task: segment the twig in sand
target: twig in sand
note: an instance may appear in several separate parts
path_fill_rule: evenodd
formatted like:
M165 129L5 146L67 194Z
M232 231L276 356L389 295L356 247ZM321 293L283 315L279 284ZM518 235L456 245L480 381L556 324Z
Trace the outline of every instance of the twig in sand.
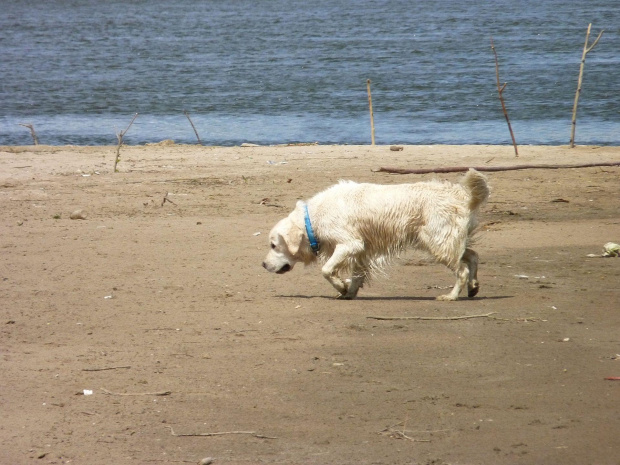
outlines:
M145 393L117 393L109 391L103 388L100 388L104 393L108 395L123 396L164 396L171 395L172 391L149 392Z
M27 123L19 123L19 125L27 128L30 129L31 135L32 136L34 145L38 145L38 140L33 124Z
M198 141L200 145L204 145L201 140L197 131L197 130L192 121L187 110L184 110L184 113L193 129Z
M517 146L510 122L508 114L505 103L503 97L503 92L507 85L507 83L504 83L503 86L500 86L499 71L499 64L496 50L494 46L493 40L491 37L491 48L493 51L495 59L496 81L499 97L504 115L507 122L509 131L511 136L515 153L515 157L518 157L518 151Z
M123 144L123 140L124 136L130 128L134 122L138 115L136 112L131 121L125 130L117 133L118 145L117 144L116 155L114 165L114 172L117 172L117 165L120 160L120 149Z
M98 371L103 371L121 369L128 369L132 367L130 366L113 366L115 367L95 368L85 368L81 370L83 371L87 371L91 372Z
M276 437L272 437L268 436L260 435L253 431L232 431L218 432L196 433L176 433L170 425L165 427L170 429L172 435L176 437L209 437L227 435L249 435L253 436L257 438L266 439L279 439Z
M166 202L168 202L176 206L177 204L168 198L169 193L166 193L162 201L161 206L163 207Z
M367 78L367 88L369 107L370 116L371 130L371 145L374 146L375 144L375 137L374 116L372 103L371 88L370 89L371 80Z
M457 316L449 317L426 317L422 316L400 317L395 317L373 316L367 316L366 318L370 319L383 320L457 320L468 319L489 317L494 318L490 316L497 312L491 312L486 314L470 315Z
M600 39L604 31L603 29L595 40L590 47L589 44L589 39L591 28L591 22L588 26L586 36L585 43L582 55L579 74L578 80L578 84L575 96L573 109L572 116L571 135L570 142L570 148L574 148L575 144L574 142L575 136L576 122L576 118L579 95L581 94L583 78L583 73L585 65L586 55L596 46Z
M387 434L391 437L399 439L406 439L415 442L431 442L430 440L424 439L418 439L410 437L406 433L411 432L405 429L406 425L406 421L403 421L391 426L386 427L385 429L379 432L379 434ZM419 431L425 433L432 433L437 431ZM402 429L393 429L397 426L402 426ZM446 430L437 430L440 431L448 431Z

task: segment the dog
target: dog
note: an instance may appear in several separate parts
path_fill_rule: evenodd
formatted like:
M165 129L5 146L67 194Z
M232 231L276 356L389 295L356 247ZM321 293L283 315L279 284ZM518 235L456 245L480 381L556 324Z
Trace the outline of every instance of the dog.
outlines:
M310 264L317 261L322 264L322 274L338 292L338 299L354 299L366 280L385 269L390 261L408 248L423 251L456 273L456 283L450 293L436 298L447 302L457 300L466 283L468 297L473 297L480 291L477 277L478 255L471 247L472 236L477 226L477 212L489 197L489 189L486 176L471 168L458 183L434 181L394 185L384 185L341 181L314 196L306 202L298 201L294 210L274 226L269 235L270 249L262 265L266 270L279 274L291 271L296 263Z

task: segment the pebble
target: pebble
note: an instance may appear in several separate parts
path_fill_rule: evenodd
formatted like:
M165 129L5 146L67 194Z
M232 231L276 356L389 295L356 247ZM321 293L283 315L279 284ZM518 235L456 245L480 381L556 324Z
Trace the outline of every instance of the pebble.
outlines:
M71 220L82 219L82 220L86 219L86 214L80 209L73 211L70 216Z

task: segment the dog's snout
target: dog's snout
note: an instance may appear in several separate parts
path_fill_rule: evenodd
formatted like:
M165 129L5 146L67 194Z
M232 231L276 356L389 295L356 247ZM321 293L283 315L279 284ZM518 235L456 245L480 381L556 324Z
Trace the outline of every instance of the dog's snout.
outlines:
M290 264L286 264L277 271L275 272L278 274L282 274L287 272L291 270L291 268Z

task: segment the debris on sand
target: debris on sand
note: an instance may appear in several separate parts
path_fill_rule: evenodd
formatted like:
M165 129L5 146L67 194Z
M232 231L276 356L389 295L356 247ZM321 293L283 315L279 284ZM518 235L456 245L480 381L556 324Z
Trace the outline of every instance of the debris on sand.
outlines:
M620 257L620 244L619 244L613 242L609 242L603 245L603 253L599 255L597 254L589 254L586 256L592 258L599 257Z

